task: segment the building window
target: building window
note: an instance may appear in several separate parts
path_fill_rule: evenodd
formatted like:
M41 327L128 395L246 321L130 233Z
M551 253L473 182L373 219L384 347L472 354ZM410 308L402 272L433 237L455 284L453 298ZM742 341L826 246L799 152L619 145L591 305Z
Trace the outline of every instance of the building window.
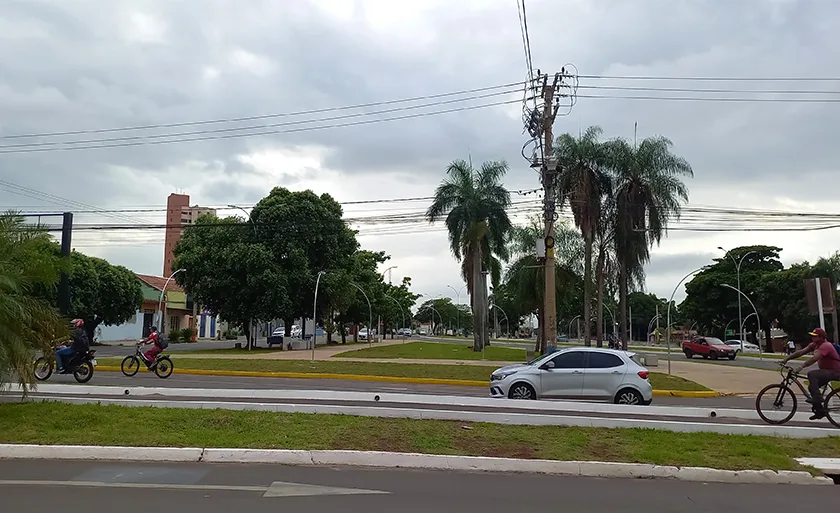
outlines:
M170 332L172 331L181 329L180 326L180 316L170 316Z

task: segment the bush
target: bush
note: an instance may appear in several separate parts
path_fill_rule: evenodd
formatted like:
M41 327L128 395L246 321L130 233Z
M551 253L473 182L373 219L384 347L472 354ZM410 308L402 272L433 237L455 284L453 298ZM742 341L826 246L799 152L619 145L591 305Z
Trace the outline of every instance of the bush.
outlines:
M224 338L227 340L236 340L238 337L238 330L230 328L224 332Z
M192 338L194 331L190 328L188 327L181 330L181 339L185 342L192 342Z
M168 339L170 343L178 343L180 339L180 330L172 330L168 335Z

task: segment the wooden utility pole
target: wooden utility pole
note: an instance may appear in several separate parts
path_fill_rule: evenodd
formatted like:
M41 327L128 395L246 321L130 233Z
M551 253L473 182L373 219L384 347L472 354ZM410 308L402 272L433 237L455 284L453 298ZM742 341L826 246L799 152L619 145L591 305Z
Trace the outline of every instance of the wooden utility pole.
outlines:
M545 346L556 344L557 330L556 306L555 261L554 247L556 194L556 161L553 154L553 124L556 114L554 103L554 95L560 76L556 74L551 85L547 85L547 76L543 79L542 88L542 95L544 104L543 123L544 140L542 170L544 191L545 189L544 206L545 247L546 252L544 265L545 269L544 318L545 325L541 327Z

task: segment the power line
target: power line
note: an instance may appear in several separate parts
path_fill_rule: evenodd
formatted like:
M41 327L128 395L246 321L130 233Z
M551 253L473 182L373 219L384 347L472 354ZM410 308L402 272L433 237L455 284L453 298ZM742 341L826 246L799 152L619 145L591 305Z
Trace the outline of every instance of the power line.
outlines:
M681 77L677 76L631 76L609 75L577 75L582 79L630 80L673 81L698 81L721 82L729 81L734 82L809 82L807 81L820 82L840 81L840 77L719 77L685 76Z
M713 94L726 93L763 94L812 94L835 95L840 94L840 90L800 90L792 89L781 90L751 89L689 88L659 87L622 86L582 85L578 85L579 89L591 89L604 90L627 91L668 92L715 93Z
M448 109L430 112L359 121L283 130L273 130L257 132L246 134L233 134L215 135L178 139L128 142L122 143L95 145L84 145L54 148L36 148L16 149L0 151L0 154L31 153L116 148L202 141L230 139L237 138L296 133L362 125L417 118L435 115L467 111L485 108L508 105L521 102L519 100L503 101Z
M5 135L0 137L2 139L37 138L76 135L109 133L125 131L148 130L166 128L173 128L214 124L241 122L286 117L317 114L336 111L349 110L425 100L482 92L490 90L522 86L522 81L510 83L443 93L419 96L401 99L365 103L352 105L290 112L206 120L130 126L126 127L37 133Z
M657 96L633 96L611 95L586 95L580 94L576 96L580 98L599 99L634 100L678 101L694 101L748 103L804 103L825 104L840 103L840 98L834 99L829 98L825 99L807 98L730 98L708 97L679 97Z
M511 94L518 92L517 88L450 100L393 108L370 112L364 112L309 120L311 119L268 124L239 127L232 127L209 130L202 130L187 132L157 134L63 141L53 141L34 143L27 143L0 145L0 149L27 148L32 148L67 145L72 146L95 143L106 143L136 141L146 141L158 139L211 134L229 134L234 132L291 126L332 121L392 113L476 100Z

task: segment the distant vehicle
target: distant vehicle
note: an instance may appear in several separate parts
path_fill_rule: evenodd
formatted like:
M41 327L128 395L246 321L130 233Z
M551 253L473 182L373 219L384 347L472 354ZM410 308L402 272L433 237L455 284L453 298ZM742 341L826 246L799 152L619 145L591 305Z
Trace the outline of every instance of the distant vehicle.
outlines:
M298 338L301 336L302 330L300 326L298 325L293 325L290 332L290 336L294 338Z
M363 328L358 331L358 337L357 335L358 340L368 340L368 336L369 337L367 328Z
M683 351L687 358L691 358L695 355L699 355L706 359L710 359L727 358L731 360L735 360L737 353L734 348L715 337L705 337L699 336L683 343Z
M743 344L743 352L746 354L760 354L760 348L755 344L744 341ZM725 344L735 348L736 355L741 352L741 340L726 340Z
M285 328L283 327L278 327L272 332L271 336L281 336L281 337L285 335Z
M490 379L490 395L497 398L526 399L555 398L604 400L620 404L647 405L652 402L652 387L649 380L649 372L636 361L635 353L601 348L584 348L576 347L566 349L543 356L529 363L502 367L493 372Z
M397 335L411 337L412 335L412 330L409 328L402 328L397 331Z
M428 335L428 330L425 328L421 327L418 332L419 335L424 336Z

